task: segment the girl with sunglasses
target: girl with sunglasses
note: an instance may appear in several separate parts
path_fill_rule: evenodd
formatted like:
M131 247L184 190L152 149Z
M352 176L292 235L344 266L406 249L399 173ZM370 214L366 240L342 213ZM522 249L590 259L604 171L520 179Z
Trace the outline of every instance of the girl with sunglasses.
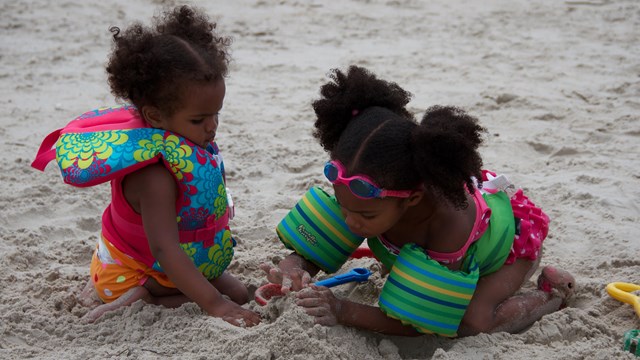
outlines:
M541 270L537 289L515 295L539 266L543 240L547 236L548 217L519 190L515 190L505 176L482 170L482 160L478 151L483 130L476 119L458 108L437 106L429 108L419 124L405 108L411 95L396 84L381 80L363 68L352 66L345 72L334 70L332 80L321 87L321 97L312 104L317 116L315 136L331 157L324 167L325 177L331 182L345 222L351 232L368 240L369 246L390 272L376 307L336 298L328 288L310 285L310 280L321 268L295 252L281 261L276 268L264 267L270 281L281 283L283 292L300 290L296 302L321 325L341 324L396 335L414 335L433 333L448 336L460 336L499 331L519 332L546 314L559 310L573 292L574 280L568 272L548 266Z

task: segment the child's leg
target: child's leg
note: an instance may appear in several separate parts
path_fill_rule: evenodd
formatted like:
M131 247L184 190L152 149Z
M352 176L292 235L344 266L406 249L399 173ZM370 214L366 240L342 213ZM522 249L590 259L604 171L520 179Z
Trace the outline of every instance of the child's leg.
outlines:
M117 309L121 307L130 305L136 301L142 299L148 301L149 293L144 287L140 286L129 290L114 301L100 305L93 309L91 311L84 315L83 320L91 323L95 321L100 317L106 313Z
M169 288L161 285L153 278L149 278L144 285L132 288L112 302L100 305L93 309L82 318L86 321L93 322L106 313L117 309L124 306L128 306L137 301L142 300L148 303L165 306L171 308L175 308L192 301L188 297L179 292L177 288ZM212 285L216 287L220 292L228 296L233 301L239 304L244 304L248 302L248 289L237 279L228 273L223 273L223 275L211 281ZM88 288L95 293L91 279L85 290Z
M176 288L172 288L166 287L158 283L154 278L150 277L144 284L144 288L147 289L149 295L144 299L146 302L171 308L179 307L183 304L191 301L188 297L184 295ZM219 277L209 282L223 294L228 296L233 301L239 304L244 304L248 302L248 291L244 284L231 275L225 272Z
M247 287L240 281L229 273L224 272L221 276L211 281L211 284L219 291L223 294L228 296L234 302L241 305L247 303L249 300L249 295Z
M85 315L85 320L93 322L105 313L133 303L139 299L149 303L158 304L170 307L178 307L189 300L176 289L161 285L153 276L163 276L145 265L134 260L118 251L114 246L105 240L100 240L97 251L93 255L91 266L91 279L83 291L81 298L87 299L87 296L93 295L99 297L104 304L98 306ZM94 305L83 299L82 304L89 306ZM169 280L165 285L170 284Z
M83 317L84 321L93 322L106 313L117 309L124 306L128 306L141 299L147 303L164 306L170 308L176 308L185 303L191 301L186 296L180 293L177 289L165 287L161 285L154 279L149 277L143 286L138 286L130 289L113 301L100 305L93 309ZM91 291L94 291L92 282L90 281L91 287Z
M149 296L145 300L147 303L164 306L170 308L175 308L179 307L185 303L190 302L189 298L180 292L177 288L168 287L161 285L154 277L149 277L143 285L145 289L149 292Z
M160 305L171 308L176 308L191 300L174 287L164 274L159 273L136 261L122 254L111 244L103 240L99 245L99 250L94 253L91 266L91 279L82 294L95 294L106 303L97 307L85 315L86 320L94 321L108 311L112 311L120 307L129 305L140 299L148 303ZM228 273L223 273L221 276L211 281L211 284L237 304L245 304L248 300L248 290L243 284Z
M543 270L543 274L550 281L544 282L556 290L551 292L538 289L515 296L513 295L531 275L536 268L538 261L531 261L519 258L514 264L504 266L496 272L480 279L473 297L461 324L459 332L460 336L503 331L514 333L522 330L545 315L560 309L563 303L572 293L575 282L572 276L564 271L556 269L550 272Z
M178 307L187 302L192 301L175 288L170 288L160 285L154 278L150 278L145 282L144 287L149 291L150 297L148 302L172 308ZM230 274L225 272L219 277L209 282L221 293L228 296L231 300L239 304L247 303L249 298L248 294L248 290L244 284Z

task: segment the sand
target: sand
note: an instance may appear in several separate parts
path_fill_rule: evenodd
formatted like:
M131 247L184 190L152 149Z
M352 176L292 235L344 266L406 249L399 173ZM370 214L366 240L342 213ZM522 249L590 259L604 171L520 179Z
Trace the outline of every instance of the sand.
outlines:
M106 85L104 67L110 44L109 25L125 26L134 20L146 21L161 7L172 1L25 0L0 2L0 149L7 161L0 188L0 358L84 359L88 358L273 359L634 359L622 350L622 334L640 325L632 307L610 298L604 288L609 281L640 282L640 242L637 238L640 215L640 3L634 0L561 1L557 0L471 1L273 1L251 0L200 3L219 23L219 30L234 38L232 63L218 141L224 154L237 214L231 225L238 242L235 260L228 270L252 288L267 282L258 265L264 261L277 261L287 254L275 235L274 226L312 184L328 188L320 170L327 157L311 135L314 117L310 104L330 69L359 64L415 94L409 109L419 117L431 104L459 105L478 117L490 131L482 151L486 167L509 174L553 219L541 264L556 264L574 273L579 287L568 307L543 318L521 334L486 334L460 339L390 337L349 328L316 326L288 297L261 307L253 302L247 306L263 313L263 324L253 328L239 328L205 315L194 303L172 310L139 302L110 314L91 325L79 321L88 310L75 300L87 278L90 259L100 228L100 216L109 198L108 185L81 190L62 184L54 164L41 173L28 167L43 137L83 112L115 102ZM336 294L373 305L383 280L373 259L351 260L346 266L364 266L374 269L372 282L336 288Z

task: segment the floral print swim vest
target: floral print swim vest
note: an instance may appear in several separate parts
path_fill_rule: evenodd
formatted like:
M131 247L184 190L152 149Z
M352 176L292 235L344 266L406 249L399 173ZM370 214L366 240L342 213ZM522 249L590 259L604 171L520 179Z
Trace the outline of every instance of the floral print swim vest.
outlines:
M65 182L78 187L92 186L109 181L113 184L128 174L145 166L161 161L173 175L179 188L180 195L176 204L180 246L207 279L219 277L232 260L234 243L228 225L230 212L224 178L224 167L216 144L212 143L205 149L174 133L150 127L139 115L133 105L112 108L102 108L85 113L69 123L65 128L55 131L45 139L32 166L41 170L55 157ZM117 249L157 270L162 271L160 264L151 254L139 215L120 211L124 204L113 203L125 198L114 196L117 189L112 191L112 201L103 214L102 233Z

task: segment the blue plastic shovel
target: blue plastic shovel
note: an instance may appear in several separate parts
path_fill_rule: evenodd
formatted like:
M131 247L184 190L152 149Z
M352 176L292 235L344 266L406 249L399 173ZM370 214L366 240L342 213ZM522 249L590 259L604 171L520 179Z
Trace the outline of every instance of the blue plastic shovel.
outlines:
M362 282L367 281L371 273L368 269L364 268L354 268L349 271L345 273L338 275L333 276L326 279L315 282L314 285L320 286L331 287L339 285L350 282Z

